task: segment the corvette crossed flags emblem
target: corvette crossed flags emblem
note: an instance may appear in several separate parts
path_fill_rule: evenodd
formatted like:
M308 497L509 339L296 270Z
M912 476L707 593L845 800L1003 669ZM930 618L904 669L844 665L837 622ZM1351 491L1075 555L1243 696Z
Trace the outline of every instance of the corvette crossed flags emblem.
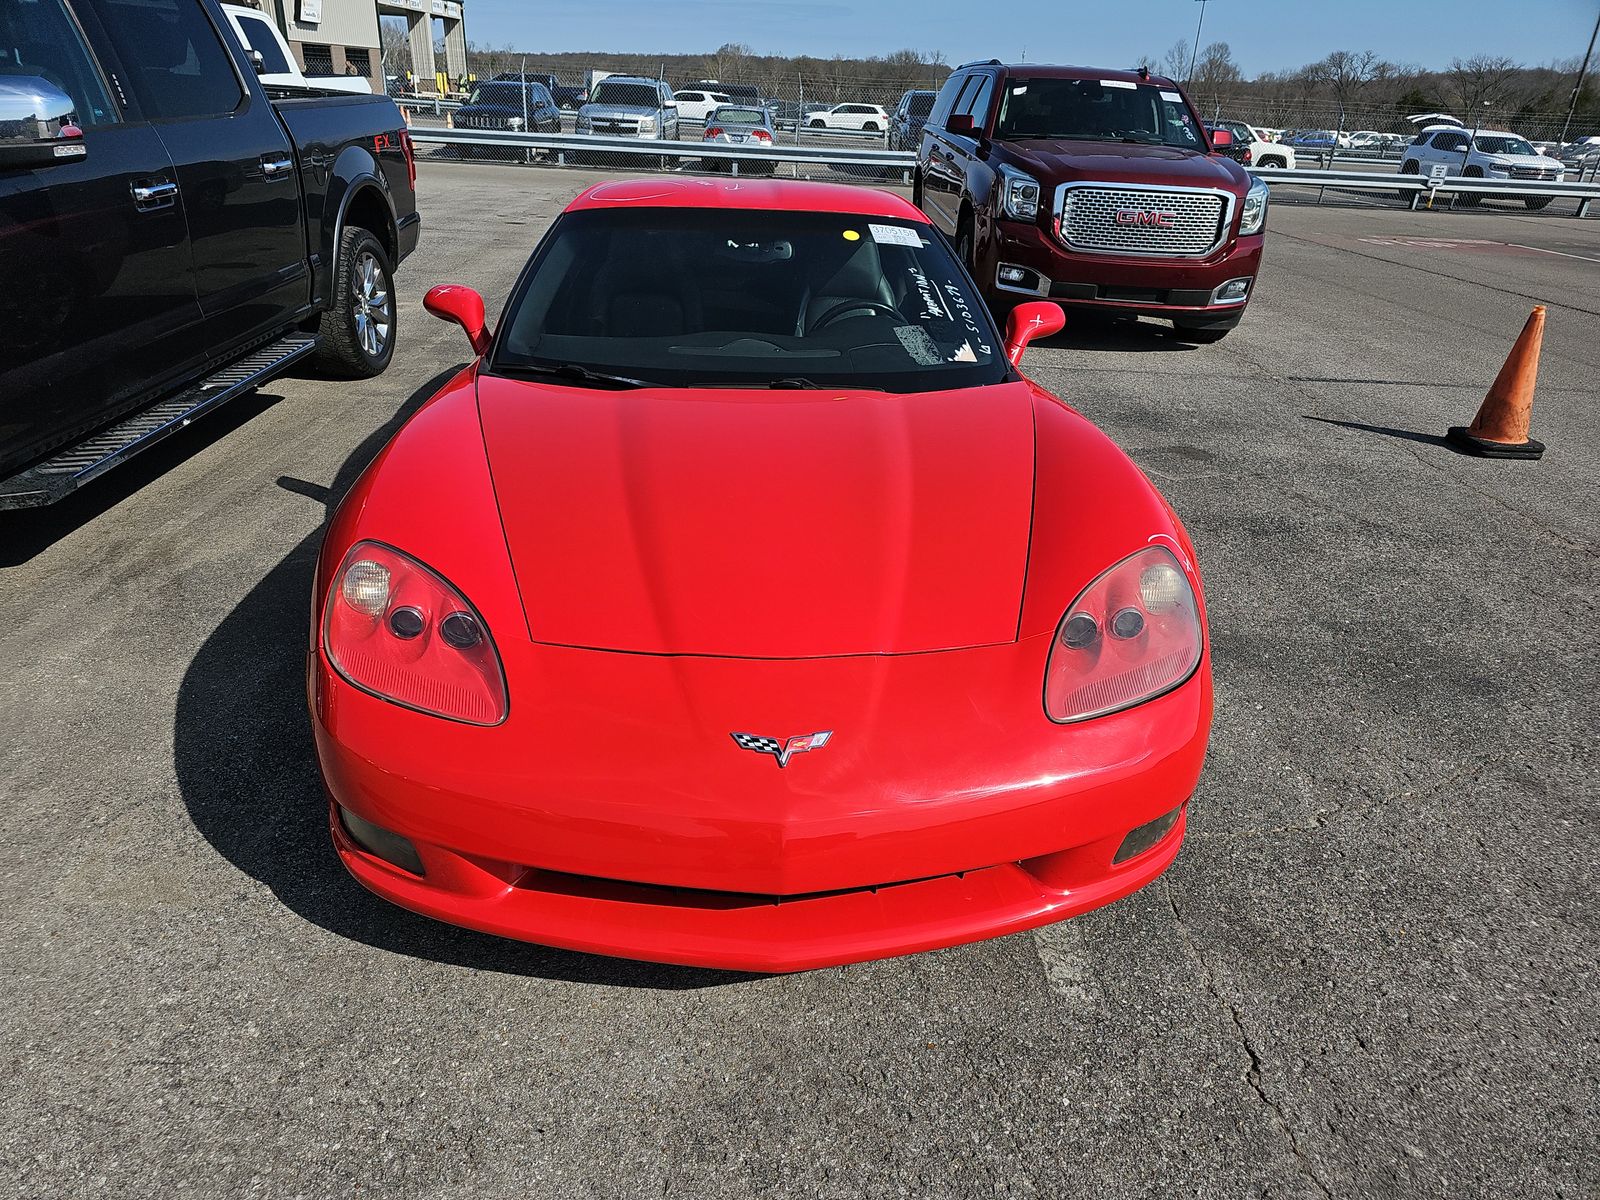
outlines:
M784 767L792 755L820 748L831 738L832 730L805 735L801 735L782 739L745 733L731 733L732 738L740 748L758 753L769 754L775 757L780 768Z

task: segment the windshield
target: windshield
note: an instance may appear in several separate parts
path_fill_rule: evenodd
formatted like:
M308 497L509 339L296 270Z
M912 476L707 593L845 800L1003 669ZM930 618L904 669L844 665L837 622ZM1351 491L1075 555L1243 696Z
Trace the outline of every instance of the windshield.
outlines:
M728 107L721 107L714 111L711 119L717 122L739 124L764 124L766 120L766 114L762 111L757 109Z
M1487 154L1532 155L1537 153L1529 142L1519 136L1488 136L1480 135L1476 140L1475 144L1478 151Z
M607 81L599 84L590 101L600 105L629 106L656 108L660 106L660 98L656 89L650 85L634 83L614 83Z
M1193 118L1180 93L1157 86L1114 81L1063 79L1012 79L1006 84L995 134L1001 140L1046 139L1071 139L1125 141L1199 149L1204 146Z
M522 106L524 88L518 85L507 83L489 83L475 86L468 95L466 105L471 106ZM530 91L528 98L531 103L533 98Z
M573 365L662 386L816 386L914 392L989 385L1009 376L992 321L943 240L926 225L909 221L825 213L645 208L581 211L563 216L542 243L510 302L491 368L509 374Z
M936 93L930 92L922 92L911 95L906 102L906 111L909 116L926 118L930 113Z

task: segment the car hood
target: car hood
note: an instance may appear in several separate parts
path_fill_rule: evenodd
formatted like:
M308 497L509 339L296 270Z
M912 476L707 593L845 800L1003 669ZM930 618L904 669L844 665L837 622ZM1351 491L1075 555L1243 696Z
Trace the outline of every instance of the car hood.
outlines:
M1492 165L1510 168L1517 167L1544 169L1560 166L1560 162L1543 155L1501 154L1480 154L1476 157L1482 157Z
M1240 193L1247 185L1241 169L1226 158L1177 147L1143 145L1072 139L1053 139L1006 143L1003 151L1013 161L1047 187L1066 182L1088 181L1192 187L1217 187Z
M541 385L484 375L478 381L479 410L506 539L534 641L636 653L774 658L913 653L1015 641L1027 567L1033 504L1034 428L1029 387L1021 382L982 389L904 395L839 391L656 390L610 391Z

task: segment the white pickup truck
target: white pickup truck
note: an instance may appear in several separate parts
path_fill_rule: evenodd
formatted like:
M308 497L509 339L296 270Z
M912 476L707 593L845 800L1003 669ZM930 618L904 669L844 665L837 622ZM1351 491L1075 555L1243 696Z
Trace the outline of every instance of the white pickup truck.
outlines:
M222 4L222 9L240 40L247 59L253 63L263 86L316 89L371 94L372 86L364 77L351 75L308 77L303 74L287 43L268 15L259 10L241 5Z

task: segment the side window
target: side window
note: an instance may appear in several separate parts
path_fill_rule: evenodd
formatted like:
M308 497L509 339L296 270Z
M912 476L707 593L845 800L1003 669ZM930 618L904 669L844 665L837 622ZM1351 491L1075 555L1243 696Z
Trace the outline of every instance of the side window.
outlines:
M71 107L58 96L50 109L37 115L86 128L118 122L119 116L78 29L59 0L0 0L0 79L27 86L30 81L39 80L67 98Z
M111 0L97 6L109 37L129 77L128 84L146 115L155 119L199 118L228 115L246 99L229 55L197 0Z
M243 31L248 48L262 55L264 74L287 74L292 73L278 42L267 23L263 19L239 15L237 19L239 28Z
M939 90L926 122L931 127L942 127L952 108L956 97L967 77L958 73L950 76Z
M534 101L537 106L543 108L554 107L553 97L546 86L540 84L534 86Z
M973 77L977 85L964 90L955 112L969 114L973 119L974 123L980 130L984 127L994 89L994 76L986 73Z

